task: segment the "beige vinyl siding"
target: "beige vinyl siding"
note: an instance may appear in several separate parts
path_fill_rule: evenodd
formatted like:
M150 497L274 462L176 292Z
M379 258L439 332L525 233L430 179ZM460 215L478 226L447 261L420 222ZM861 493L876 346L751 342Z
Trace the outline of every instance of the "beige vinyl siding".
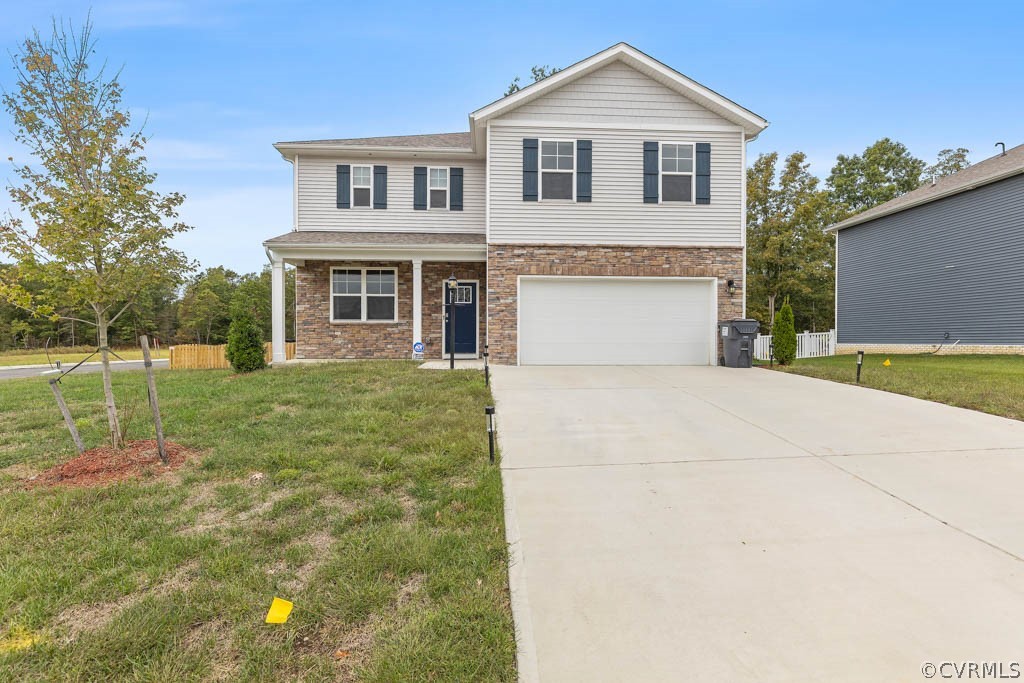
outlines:
M406 231L483 233L485 229L485 180L484 162L475 160L433 160L424 158L412 160L335 158L304 156L300 155L298 165L298 230L343 230L401 232ZM387 209L338 209L336 204L337 164L364 165L387 165ZM464 168L463 211L453 211L440 209L413 210L413 170L415 166L458 167Z
M489 241L495 243L625 244L679 246L738 246L742 244L742 133L738 128L733 131L684 132L668 130L630 130L517 126L498 125L490 130L491 205ZM522 138L592 139L592 201L588 203L547 201L525 202L522 198ZM711 203L707 205L674 203L648 204L643 203L643 141L711 143Z
M620 62L615 62L520 107L500 119L505 122L551 121L556 122L584 122L622 125L627 128L633 125L657 125L718 127L735 125L667 87Z

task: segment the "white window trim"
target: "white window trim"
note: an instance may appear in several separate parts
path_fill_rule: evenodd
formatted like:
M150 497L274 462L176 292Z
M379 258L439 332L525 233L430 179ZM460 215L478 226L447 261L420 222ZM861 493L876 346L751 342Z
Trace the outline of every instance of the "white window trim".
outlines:
M362 210L373 209L374 202L373 181L373 165L358 164L351 166L350 185L350 208ZM354 193L356 188L355 181L355 168L368 168L370 172L369 176L370 178L369 184L370 196L370 200L368 206L356 206L354 200ZM365 186L360 186L361 190Z
M427 210L450 210L451 189L450 185L451 175L451 167L431 166L427 168ZM430 182L430 174L431 170L446 170L446 176L445 197L446 199L444 207L431 207L430 195L432 190L438 190L441 188L432 188Z
M363 324L394 323L398 321L398 291L399 285L397 268L382 267L336 266L330 268L330 278L328 283L329 291L329 318L331 323L344 324L348 323ZM395 302L393 319L382 319L367 320L367 296L384 297L389 295L382 294L367 294L367 270L389 272L394 275L395 283L395 290L393 296ZM352 270L360 271L360 295L340 293L336 294L333 290L334 275L335 271L347 271ZM360 297L360 319L335 319L334 314L333 300L337 297L354 297Z
M538 201L544 201L543 192L543 175L545 172L550 173L569 173L571 176L571 199L559 198L550 198L546 200L550 202L571 203L576 203L576 182L575 178L577 170L577 158L576 139L568 139L547 138L538 140ZM572 153L573 167L571 171L556 169L543 169L543 144L546 142L561 143L572 143Z
M696 151L696 143L688 141L659 141L658 154L658 159L659 173L658 178L659 204L677 205L680 206L695 205ZM692 169L690 173L680 172L672 172L664 171L662 167L663 162L662 151L662 146L666 144L675 145L687 145L691 147L691 157ZM665 175L673 176L680 175L691 175L691 198L689 202L679 201L665 201L662 178Z

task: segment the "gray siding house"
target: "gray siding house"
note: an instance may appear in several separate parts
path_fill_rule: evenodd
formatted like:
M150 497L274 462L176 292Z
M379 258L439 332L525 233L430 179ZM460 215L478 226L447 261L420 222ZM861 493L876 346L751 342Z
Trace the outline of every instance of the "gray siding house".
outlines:
M968 353L1024 353L1024 144L831 226L837 237L836 323L838 351L898 352L949 351Z

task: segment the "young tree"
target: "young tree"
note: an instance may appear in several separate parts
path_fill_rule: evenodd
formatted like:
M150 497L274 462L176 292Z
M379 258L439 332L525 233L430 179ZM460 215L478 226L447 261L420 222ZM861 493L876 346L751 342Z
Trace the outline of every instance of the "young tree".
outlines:
M835 165L826 181L834 201L845 206L849 212L857 213L887 201L919 187L925 164L922 160L915 158L904 145L884 137L866 148L862 155L839 155Z
M264 344L261 333L252 316L245 311L241 311L232 321L229 329L227 345L225 353L227 359L234 369L239 372L249 372L261 369L266 367Z
M965 169L970 166L970 162L968 158L969 150L962 147L954 149L943 149L938 154L936 163L929 166L925 169L923 174L925 183L928 182L933 178L937 179L951 175Z
M787 297L780 310L777 321L772 333L772 347L775 360L781 365L791 364L796 358L797 342L793 311Z
M818 189L818 179L809 172L805 154L796 151L786 158L781 172L777 171L778 153L761 154L747 172L747 298L749 315L768 323L768 329L774 329L777 302L786 297L802 302L808 313L800 322L809 328L817 326L815 316L823 321L831 320L833 307L832 296L834 277L834 243L822 230L837 219L834 206L829 202L827 193Z
M3 95L3 104L13 119L15 139L27 148L36 163L16 165L15 172L22 184L9 189L13 200L31 220L31 228L13 216L0 222L0 249L14 259L15 264L0 284L0 296L35 315L76 320L94 327L101 353L103 391L112 446L121 446L121 431L111 383L108 344L109 326L129 310L140 292L158 283L178 283L191 265L185 255L169 247L170 238L190 228L177 220L177 210L185 198L177 193L161 194L152 188L156 176L148 171L143 153L146 139L140 131L132 131L117 73L111 77L91 65L95 47L90 20L78 32L54 21L51 36L33 32L13 57L17 84ZM60 312L82 308L91 311L89 320ZM41 283L41 290L32 293L21 284L27 279Z
M548 65L538 66L536 65L531 68L531 73L534 83L538 82L562 70L557 67L549 67ZM516 75L503 95L508 96L521 90L520 84L520 77Z

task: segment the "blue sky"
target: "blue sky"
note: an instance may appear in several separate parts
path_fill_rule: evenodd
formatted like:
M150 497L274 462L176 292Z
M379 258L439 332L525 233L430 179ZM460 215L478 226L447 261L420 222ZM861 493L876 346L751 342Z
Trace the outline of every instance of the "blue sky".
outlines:
M148 156L161 188L187 194L182 216L196 228L177 244L204 266L223 264L240 271L258 270L266 260L259 242L291 228L291 170L270 145L279 140L466 131L468 112L499 97L515 74L527 78L533 64L567 65L623 40L769 119L771 126L748 150L750 160L763 151L806 151L815 173L824 178L838 153L855 153L882 136L894 137L930 163L942 147L967 146L974 162L993 155L996 140L1011 146L1024 142L1024 5L1012 2L690 2L588 2L439 3L129 0L82 2L7 2L0 25L0 45L9 52L36 26L45 29L54 14L79 22L92 7L99 54L123 68L126 101L151 138ZM11 138L9 117L2 113L0 158L25 158ZM9 87L14 78L6 65L0 65L0 84ZM12 176L5 163L0 180ZM0 211L11 208L5 193Z

